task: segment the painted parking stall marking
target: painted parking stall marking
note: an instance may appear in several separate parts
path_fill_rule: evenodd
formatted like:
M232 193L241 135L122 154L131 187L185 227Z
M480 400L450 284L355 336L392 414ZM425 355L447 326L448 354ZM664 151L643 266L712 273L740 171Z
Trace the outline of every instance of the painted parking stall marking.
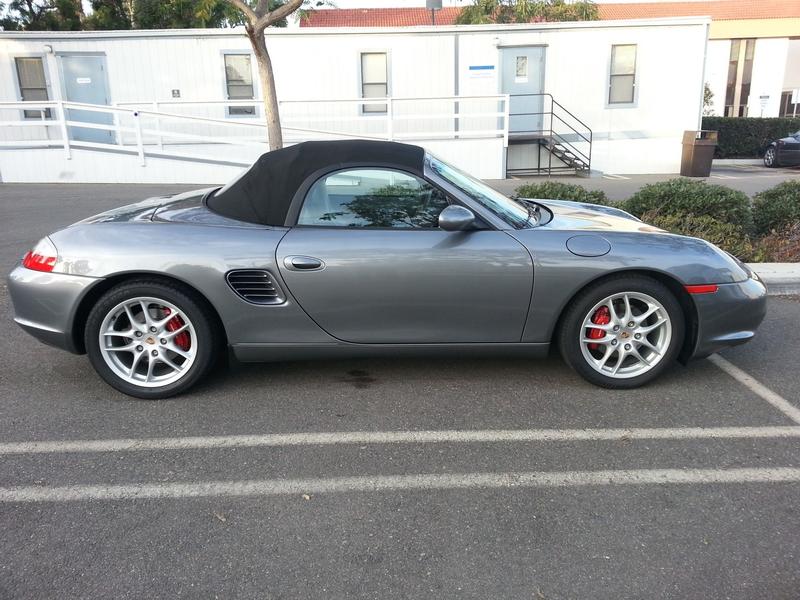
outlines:
M709 357L709 361L725 372L760 397L768 402L796 423L800 424L800 409L792 404L784 398L767 387L729 361L716 354Z
M318 432L277 434L186 437L137 439L79 440L14 442L0 444L0 455L12 455L64 453L156 451L321 445L370 444L478 443L509 442L552 442L658 440L796 438L800 437L800 426L767 426L766 427L670 428L586 429L466 430Z
M0 488L0 502L11 503L128 500L215 497L272 496L363 492L412 491L475 489L553 488L557 487L692 484L800 483L800 468L739 468L734 469L678 469L530 472L407 475L248 481L111 485L83 485L56 487L24 487Z

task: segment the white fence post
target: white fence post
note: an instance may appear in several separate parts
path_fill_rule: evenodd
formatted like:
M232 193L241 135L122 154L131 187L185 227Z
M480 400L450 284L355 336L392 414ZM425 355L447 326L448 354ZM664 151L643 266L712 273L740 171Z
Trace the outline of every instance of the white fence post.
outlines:
M134 118L137 148L141 166L145 166L145 159L143 142L142 135L142 131L139 111L134 111L133 116Z
M394 125L393 120L394 118L393 101L392 97L388 97L386 102L387 110L387 137L388 141L393 141L394 137Z
M157 141L158 139L158 147L160 151L163 151L163 136L161 135L160 124L160 118L157 116L155 116L155 128L158 134ZM152 104L153 110L154 112L158 113L159 107L158 102L154 101Z
M509 143L510 113L510 95L505 93L504 98L504 127L503 131L504 143L504 147L508 147Z
M59 100L58 103L59 123L64 149L66 159L71 161L71 152L69 140L69 134L66 122L67 119L63 101Z

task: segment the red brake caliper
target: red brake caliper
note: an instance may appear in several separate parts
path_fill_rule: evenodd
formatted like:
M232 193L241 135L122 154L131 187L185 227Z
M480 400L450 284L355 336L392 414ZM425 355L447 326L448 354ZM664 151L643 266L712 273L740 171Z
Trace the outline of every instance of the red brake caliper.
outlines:
M188 351L190 347L190 334L186 331L182 331L175 336L174 341L176 345L184 351ZM180 316L176 316L166 323L166 329L171 332L177 330L184 325L184 322ZM164 310L165 315L169 315L172 311L170 309L165 307Z
M607 306L602 306L596 310L591 320L592 323L600 325L604 325L610 323L611 319L609 310ZM599 339L605 337L605 331L601 329L593 328L589 330L587 337L591 339ZM589 343L587 347L591 350L595 350L598 348L598 344L594 343Z

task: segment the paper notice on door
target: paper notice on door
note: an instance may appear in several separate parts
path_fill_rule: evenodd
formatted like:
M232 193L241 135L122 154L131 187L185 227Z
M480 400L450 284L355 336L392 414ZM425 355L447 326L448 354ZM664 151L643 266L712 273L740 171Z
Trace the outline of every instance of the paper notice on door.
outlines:
M79 77L75 79L78 84L91 84L92 80L88 77Z

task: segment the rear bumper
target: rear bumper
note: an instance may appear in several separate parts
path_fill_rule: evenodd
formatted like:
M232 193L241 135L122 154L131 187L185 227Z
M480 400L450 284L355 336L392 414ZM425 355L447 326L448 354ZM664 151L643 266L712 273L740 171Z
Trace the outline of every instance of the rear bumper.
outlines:
M752 278L745 281L729 284L720 284L716 293L692 295L698 315L697 339L691 358L702 358L724 348L744 343L752 339L756 330L766 315L767 291L765 285L760 281Z
M81 299L85 294L100 279L66 274L38 272L18 266L8 275L8 287L15 314L14 321L27 332L44 343L75 353L80 353L72 334L74 318Z

